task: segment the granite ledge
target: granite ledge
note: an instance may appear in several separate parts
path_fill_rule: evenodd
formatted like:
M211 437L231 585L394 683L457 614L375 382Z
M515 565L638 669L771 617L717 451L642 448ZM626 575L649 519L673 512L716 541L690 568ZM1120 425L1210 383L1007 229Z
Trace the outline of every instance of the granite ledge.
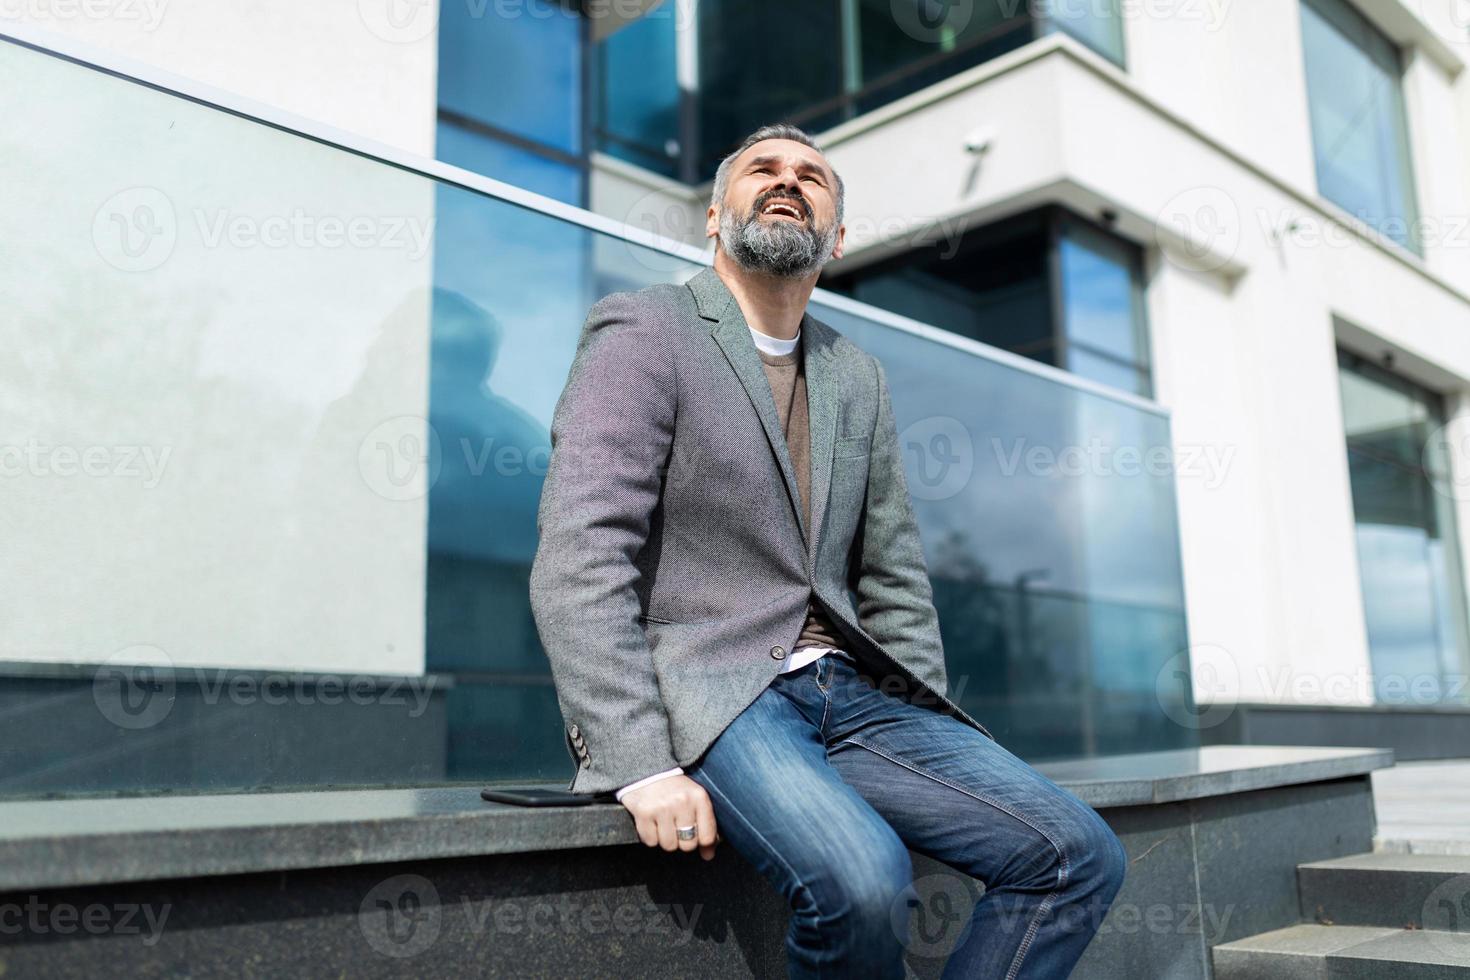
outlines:
M634 844L637 840L627 814L615 804L554 808L521 808L481 801L477 787L453 787L0 802L0 892L48 888ZM1247 746L1209 747L1043 764L1038 768L1096 808L1157 804L1358 776L1393 764L1390 749Z

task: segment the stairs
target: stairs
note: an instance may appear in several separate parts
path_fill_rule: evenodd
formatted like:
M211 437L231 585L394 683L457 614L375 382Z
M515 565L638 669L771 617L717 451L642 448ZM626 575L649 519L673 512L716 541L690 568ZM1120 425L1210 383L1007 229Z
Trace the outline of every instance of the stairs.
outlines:
M1212 952L1215 980L1470 980L1470 856L1388 853L1378 852L1298 865L1298 887L1303 923L1215 946Z

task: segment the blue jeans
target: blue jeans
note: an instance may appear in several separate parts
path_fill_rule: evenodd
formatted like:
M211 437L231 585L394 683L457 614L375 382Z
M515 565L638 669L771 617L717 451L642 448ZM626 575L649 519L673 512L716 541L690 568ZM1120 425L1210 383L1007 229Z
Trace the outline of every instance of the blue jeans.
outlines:
M711 796L721 838L769 878L793 910L786 942L792 977L901 977L912 911L932 882L913 883L909 850L928 855L983 882L986 889L961 929L943 975L947 978L1064 978L1078 961L1122 883L1127 860L1118 839L1095 811L967 724L878 690L844 655L830 653L800 669L780 676L727 728L688 772Z

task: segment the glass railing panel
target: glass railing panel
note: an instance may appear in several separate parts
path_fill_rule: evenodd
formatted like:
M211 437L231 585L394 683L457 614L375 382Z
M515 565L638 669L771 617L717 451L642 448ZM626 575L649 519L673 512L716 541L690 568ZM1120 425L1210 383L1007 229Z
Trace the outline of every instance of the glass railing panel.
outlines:
M515 203L494 189L389 163L14 44L0 42L0 293L6 305L0 411L7 511L0 711L0 796L419 784L569 776L554 692L530 612L527 580L551 420L587 309L606 292L687 279L698 263L630 242L579 213ZM1157 413L898 329L852 304L815 310L886 363L905 430L930 417L956 418L975 444L975 471L948 499L928 497L918 457L908 460L959 696L1015 750L1038 757L1178 744L1148 686L1159 659L1183 647L1172 489L1166 480L1019 477L999 472L988 439L1075 445L1096 432L1117 443L1167 445L1167 423Z

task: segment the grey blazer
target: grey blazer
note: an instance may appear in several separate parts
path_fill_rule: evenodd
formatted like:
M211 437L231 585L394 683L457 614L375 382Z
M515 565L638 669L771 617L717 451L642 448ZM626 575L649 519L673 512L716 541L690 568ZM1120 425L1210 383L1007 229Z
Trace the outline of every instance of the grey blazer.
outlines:
M809 314L802 319L811 435L811 527L804 526L793 469L769 385L739 305L713 269L704 269L686 285L660 285L606 296L590 310L550 429L553 449L538 512L539 544L531 572L530 598L539 634L551 664L569 750L577 767L569 789L586 793L607 792L659 771L691 764L776 676L800 631L813 593L864 668L883 689L987 731L945 696L946 674L937 616L906 484L886 379L879 361Z

